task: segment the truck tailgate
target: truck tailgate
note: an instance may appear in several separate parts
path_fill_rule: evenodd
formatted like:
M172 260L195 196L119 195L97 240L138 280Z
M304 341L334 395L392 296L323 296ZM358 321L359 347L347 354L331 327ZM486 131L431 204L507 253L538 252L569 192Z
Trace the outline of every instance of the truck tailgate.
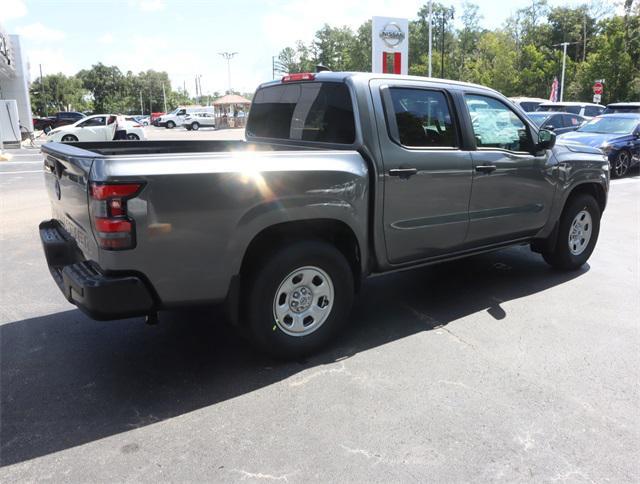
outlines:
M89 176L94 157L89 152L55 143L55 147L44 145L42 149L44 160L45 183L52 208L52 218L60 222L69 234L76 242L86 259L98 260L98 247L92 231L89 209L88 190ZM78 154L73 153L78 150Z

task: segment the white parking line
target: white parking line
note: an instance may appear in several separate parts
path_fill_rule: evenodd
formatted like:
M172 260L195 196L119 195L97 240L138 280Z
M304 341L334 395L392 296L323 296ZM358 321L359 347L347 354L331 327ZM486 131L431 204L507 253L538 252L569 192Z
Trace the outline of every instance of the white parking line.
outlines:
M43 163L42 159L38 161L4 161L0 162L0 167L4 166L5 165L27 164L43 164Z
M43 173L43 170L31 170L29 171L14 171L0 172L0 175L7 175L18 174L37 173Z

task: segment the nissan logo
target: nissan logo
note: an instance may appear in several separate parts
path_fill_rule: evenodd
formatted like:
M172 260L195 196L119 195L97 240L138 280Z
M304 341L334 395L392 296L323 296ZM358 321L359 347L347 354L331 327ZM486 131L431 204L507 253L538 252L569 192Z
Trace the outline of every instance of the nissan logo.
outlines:
M379 35L379 36L388 47L393 48L397 47L405 39L405 35L400 26L395 22L390 22L383 28Z

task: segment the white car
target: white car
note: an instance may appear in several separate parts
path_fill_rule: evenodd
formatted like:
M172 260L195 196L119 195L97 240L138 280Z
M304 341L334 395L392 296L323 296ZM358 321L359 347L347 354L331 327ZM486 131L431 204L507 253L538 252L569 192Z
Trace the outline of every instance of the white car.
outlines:
M565 112L579 115L585 118L590 119L603 113L606 107L599 104L583 102L546 102L539 105L536 111L546 111Z
M142 140L146 139L145 132L141 125L125 120L124 117L111 114L101 114L87 117L80 120L73 124L60 127L50 131L47 135L47 141L60 142L112 141L115 138L116 126L126 129L126 138L129 140Z
M215 128L215 116L213 113L205 112L199 112L197 113L187 114L183 122L183 126L188 130L197 130L203 127L211 127Z
M161 116L157 119L157 125L168 129L172 129L177 126L183 125L186 116L190 114L205 112L213 114L216 109L212 106L207 107L201 106L191 106L187 107L180 107L169 113Z

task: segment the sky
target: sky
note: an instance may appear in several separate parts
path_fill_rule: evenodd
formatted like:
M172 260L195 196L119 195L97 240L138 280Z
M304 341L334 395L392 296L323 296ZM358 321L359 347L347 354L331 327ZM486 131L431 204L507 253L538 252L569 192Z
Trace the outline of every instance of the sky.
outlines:
M174 89L184 86L191 94L195 94L195 76L200 74L203 93L224 92L228 87L227 64L219 52L238 52L231 62L231 87L242 92L252 92L258 84L272 78L272 60L284 47L293 46L298 39L309 43L315 32L325 23L335 26L345 25L355 28L375 15L414 19L424 0L237 0L0 0L0 23L9 34L20 34L23 48L27 53L32 80L38 76L40 63L44 75L58 72L73 74L98 62L117 66L124 72L151 69L167 71ZM529 4L531 0L475 0L482 16L482 27L498 28L517 9ZM550 5L578 5L582 0L550 0ZM440 0L459 11L463 0ZM601 0L613 4L613 0Z

